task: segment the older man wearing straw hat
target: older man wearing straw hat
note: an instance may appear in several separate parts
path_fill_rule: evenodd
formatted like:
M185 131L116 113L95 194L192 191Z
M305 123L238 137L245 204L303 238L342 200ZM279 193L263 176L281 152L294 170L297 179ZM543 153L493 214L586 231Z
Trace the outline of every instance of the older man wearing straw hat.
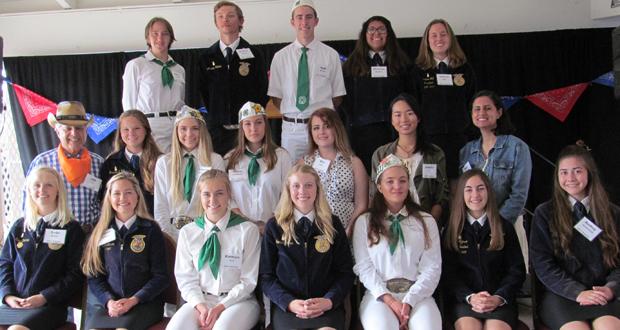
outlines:
M97 221L100 213L100 206L97 196L101 184L100 171L104 159L100 155L88 151L85 145L87 137L87 128L92 122L94 118L87 118L85 109L81 102L75 101L63 101L58 104L56 115L49 113L48 122L54 129L60 141L60 145L56 148L41 153L31 162L27 175L33 169L40 166L48 166L53 168L59 173L65 184L67 191L67 201L75 219L82 224L83 229L88 232Z

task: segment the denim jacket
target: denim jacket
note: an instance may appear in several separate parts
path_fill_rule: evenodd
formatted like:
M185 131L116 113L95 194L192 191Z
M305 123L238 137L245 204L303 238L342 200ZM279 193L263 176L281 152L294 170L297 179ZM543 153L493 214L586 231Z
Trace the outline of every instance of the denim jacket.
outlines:
M512 135L499 135L494 146L489 153L488 160L486 160L482 151L482 138L468 142L460 151L460 169L464 172L469 169L474 168L483 169L491 181L501 216L514 224L525 205L527 199L532 168L531 156L527 144L520 139Z

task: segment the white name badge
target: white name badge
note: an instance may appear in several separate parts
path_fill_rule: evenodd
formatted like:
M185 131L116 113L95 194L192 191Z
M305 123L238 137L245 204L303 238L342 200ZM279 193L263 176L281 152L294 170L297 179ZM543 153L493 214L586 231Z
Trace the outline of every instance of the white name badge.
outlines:
M585 217L584 217L573 227L586 238L590 241L593 241L602 231L597 225Z
M67 231L66 229L46 229L44 235L43 243L61 244L65 244L66 235Z
M254 56L250 48L238 48L236 51L238 55L241 60L254 58Z
M329 160L321 158L320 156L317 156L315 160L312 165L313 168L319 172L327 172L328 168L329 168L330 162Z
M247 181L248 179L247 171L242 170L238 170L230 169L228 172L228 174L230 181L236 181L234 182L243 181Z
M98 245L101 246L110 242L112 242L116 240L116 233L113 228L108 228L103 234L100 240Z
M102 183L102 180L88 173L85 179L82 184L82 185L91 190L95 191L99 191Z
M383 78L388 77L388 75L387 66L372 66L371 69L371 77L374 78Z
M437 85L444 86L451 86L453 85L453 81L452 76L451 74L436 74L437 81Z
M437 164L423 164L423 171L422 169L423 178L426 178L433 179L437 178Z
M471 165L468 161L463 167L462 171L464 172L468 171L472 169Z
M242 260L241 256L224 254L224 257L222 261L222 266L225 267L235 268L240 269L242 264Z

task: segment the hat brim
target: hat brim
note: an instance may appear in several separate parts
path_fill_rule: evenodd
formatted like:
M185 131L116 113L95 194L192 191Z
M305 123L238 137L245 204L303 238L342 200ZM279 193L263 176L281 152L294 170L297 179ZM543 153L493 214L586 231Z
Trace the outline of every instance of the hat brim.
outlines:
M60 124L68 126L90 126L93 122L93 116L87 120L62 120L58 121L55 115L51 113L49 113L47 119L48 123L51 127L55 127L57 125L55 124Z

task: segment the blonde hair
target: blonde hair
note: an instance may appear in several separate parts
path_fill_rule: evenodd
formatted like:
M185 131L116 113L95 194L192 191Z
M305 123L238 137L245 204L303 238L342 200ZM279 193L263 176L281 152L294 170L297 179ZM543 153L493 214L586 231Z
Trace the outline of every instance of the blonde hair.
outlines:
M176 121L174 127L174 131L172 135L172 139L170 157L167 164L170 169L170 178L172 197L173 203L178 203L182 202L184 198L183 189L183 176L184 172L182 168L183 158L184 156L183 147L178 137L178 124L184 120L189 119L195 120L199 125L200 132L199 135L199 143L195 150L197 150L197 155L196 159L198 162L197 166L211 166L211 155L213 151L212 141L204 121L197 119L188 117L181 120Z
M207 181L214 180L223 180L224 184L229 195L229 206L230 204L230 199L232 195L231 185L228 176L224 171L217 169L211 169L201 174L198 180L198 184L197 185L200 192L204 189L203 186ZM201 212L203 213L206 211L202 208Z
M26 178L26 188L27 192L25 198L25 207L24 230L28 229L32 231L36 230L37 223L42 216L39 212L38 208L31 195L30 191L30 187L39 174L44 173L48 173L54 177L54 183L57 190L56 205L57 216L50 224L53 226L64 227L68 222L72 220L72 214L67 202L67 194L65 184L57 171L50 167L44 166L33 168Z
M436 65L433 53L430 47L429 36L430 28L436 24L442 24L445 28L450 39L450 46L447 52L447 55L450 61L449 66L454 68L459 67L466 63L467 59L457 39L453 30L447 21L443 19L433 19L426 27L419 48L417 57L415 61L416 65L424 70L428 70Z
M143 194L138 181L132 172L122 171L111 178L107 183L105 196L103 203L100 217L88 241L82 257L81 264L82 270L85 275L89 277L93 277L99 274L105 274L105 270L99 249L99 243L105 231L109 228L110 224L115 218L116 213L112 206L110 199L111 195L111 188L114 183L122 180L126 180L130 182L138 197L138 202L135 211L135 215L140 218L153 221L149 213L145 203Z
M300 173L309 174L314 177L317 192L314 204L314 209L316 216L315 222L320 231L329 242L333 244L336 233L332 223L332 213L328 203L318 175L316 171L311 166L303 164L298 164L291 168L283 185L281 197L275 212L275 217L277 224L283 229L282 240L286 246L290 246L294 242L298 244L300 243L295 233L294 206L290 193L290 178L294 175Z

